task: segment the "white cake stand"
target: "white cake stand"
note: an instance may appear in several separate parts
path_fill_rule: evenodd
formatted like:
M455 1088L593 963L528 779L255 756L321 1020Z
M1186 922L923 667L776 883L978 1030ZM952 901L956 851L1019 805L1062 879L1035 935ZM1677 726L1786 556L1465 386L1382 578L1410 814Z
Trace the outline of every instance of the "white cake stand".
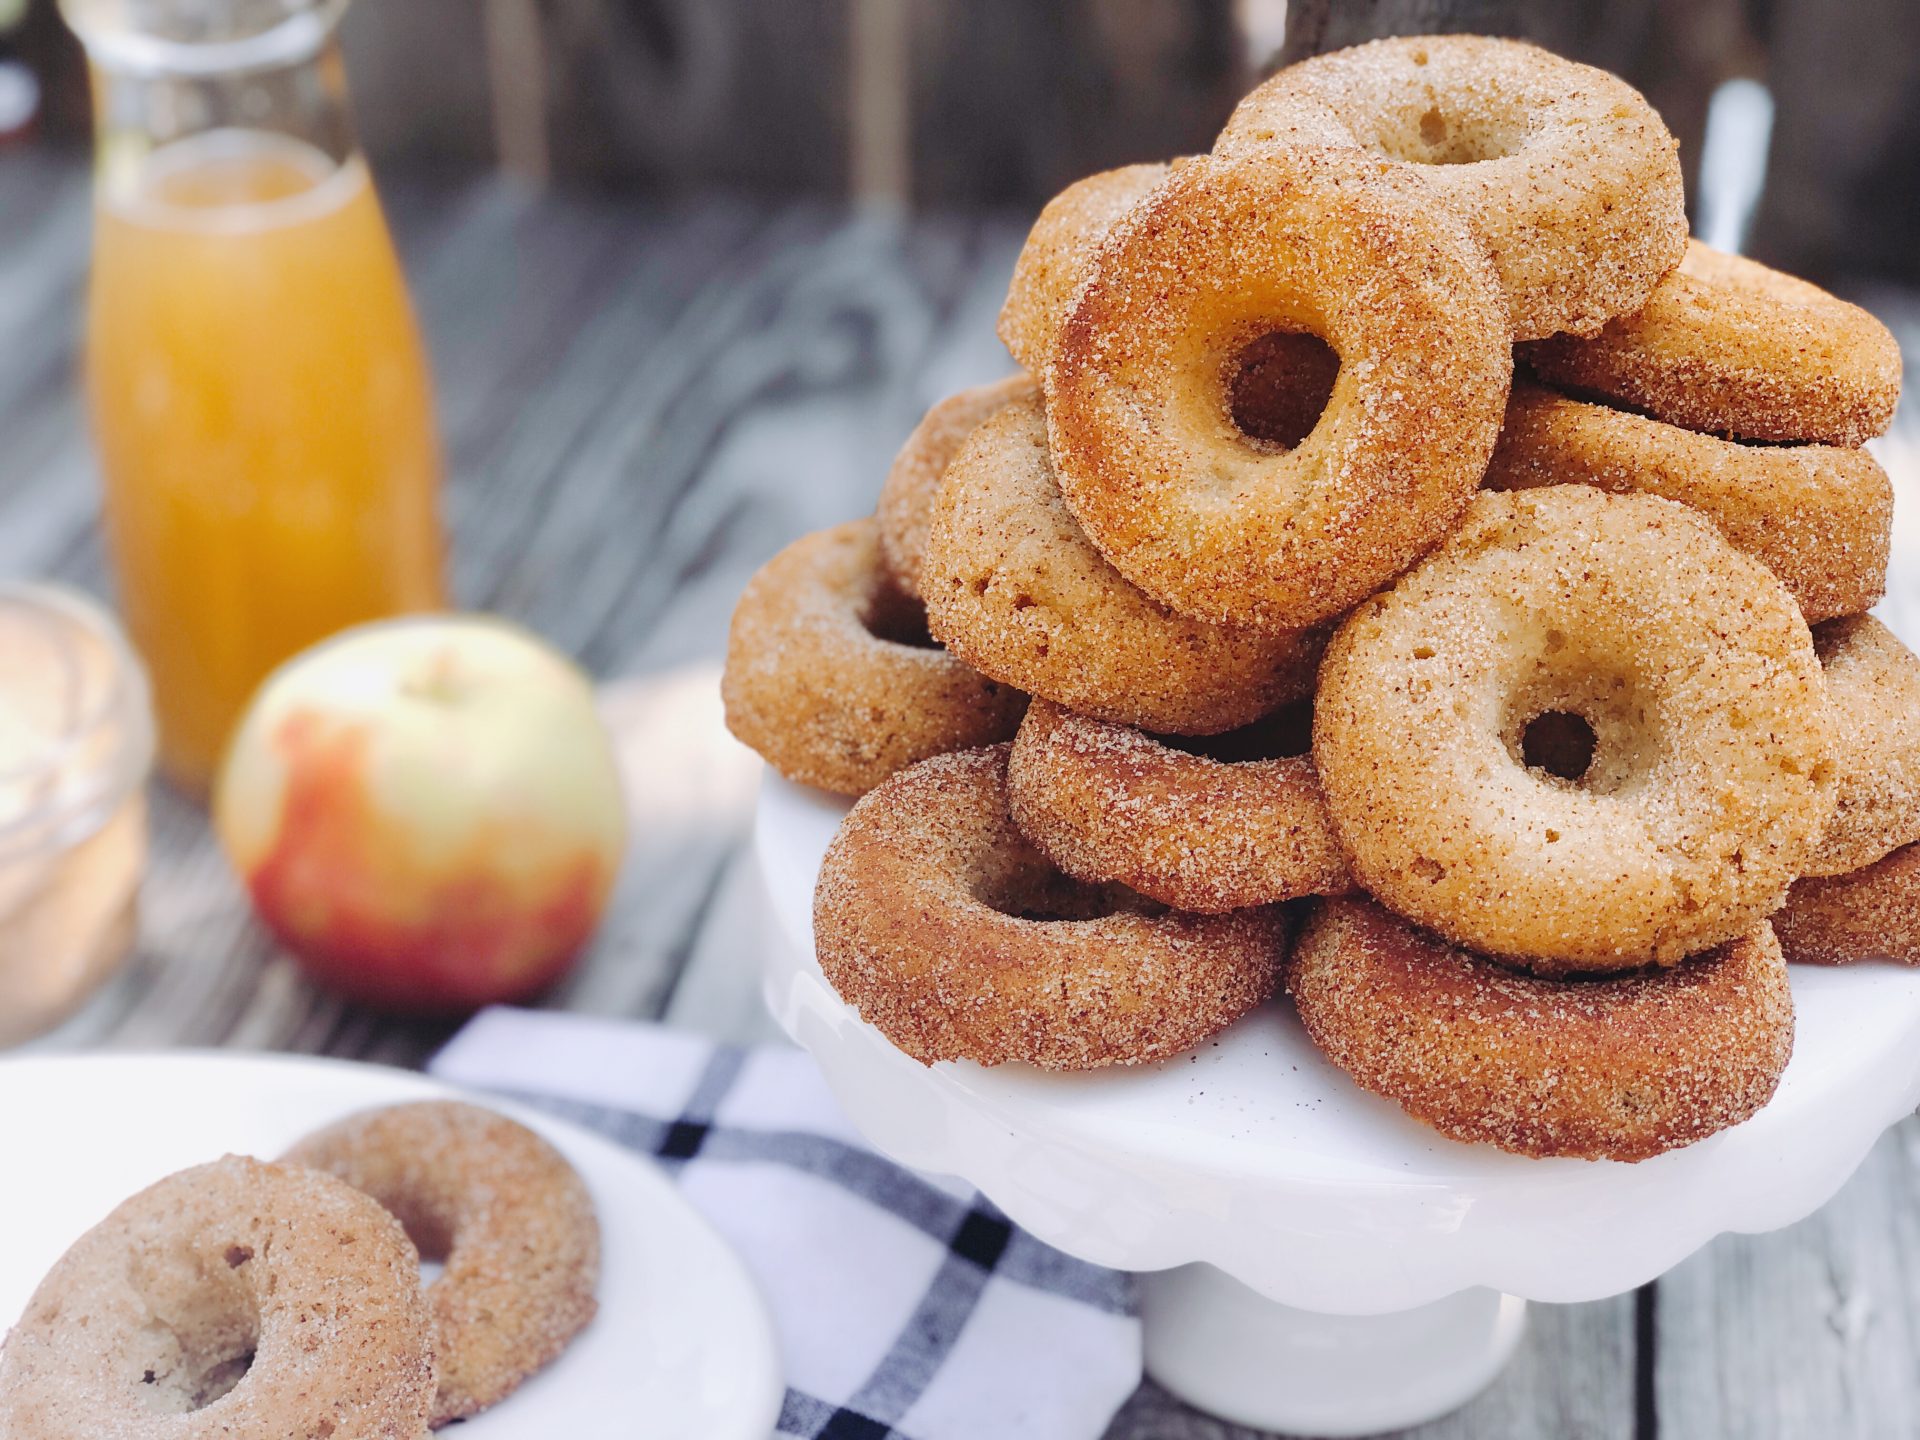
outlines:
M1365 1434L1428 1420L1463 1403L1495 1377L1521 1335L1525 1299L1571 1303L1617 1294L1657 1276L1719 1233L1768 1231L1806 1216L1839 1189L1881 1132L1920 1103L1920 969L1877 965L1793 971L1797 1044L1775 1099L1755 1118L1702 1143L1637 1165L1525 1159L1445 1140L1353 1085L1312 1047L1289 1006L1272 1002L1199 1050L1154 1067L1072 1076L954 1062L926 1068L906 1057L837 998L812 957L811 898L819 862L846 803L770 777L760 798L755 846L771 918L765 990L776 1019L815 1058L860 1131L901 1164L967 1180L1039 1239L1090 1261L1141 1273L1147 1370L1168 1389L1211 1414L1265 1428L1333 1436Z

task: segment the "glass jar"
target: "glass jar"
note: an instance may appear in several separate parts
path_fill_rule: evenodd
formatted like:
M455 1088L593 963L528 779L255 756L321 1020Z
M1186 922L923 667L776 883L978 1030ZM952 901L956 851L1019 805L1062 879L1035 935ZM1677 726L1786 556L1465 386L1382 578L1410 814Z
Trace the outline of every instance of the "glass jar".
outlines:
M0 583L0 1045L17 1043L58 1023L120 966L135 945L138 895L146 858L145 786L155 749L146 677L117 626L98 606L76 594L48 586Z
M122 613L153 678L163 770L190 792L205 790L233 724L259 682L280 662L348 625L444 604L437 498L441 465L427 361L387 227L350 123L335 29L346 0L63 0L63 11L88 48L94 82L97 141L95 236L88 333L89 404L105 483L105 518Z

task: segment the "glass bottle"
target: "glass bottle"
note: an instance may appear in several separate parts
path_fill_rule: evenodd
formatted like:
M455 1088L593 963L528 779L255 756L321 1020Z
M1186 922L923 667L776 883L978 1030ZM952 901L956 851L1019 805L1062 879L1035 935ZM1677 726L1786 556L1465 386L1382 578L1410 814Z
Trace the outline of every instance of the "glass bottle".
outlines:
M89 50L96 111L95 235L87 346L90 412L105 483L105 520L123 616L152 677L162 769L186 790L205 790L236 718L259 681L281 661L349 624L443 605L442 541L436 506L441 464L426 357L388 230L350 123L336 27L347 0L62 0L64 14Z

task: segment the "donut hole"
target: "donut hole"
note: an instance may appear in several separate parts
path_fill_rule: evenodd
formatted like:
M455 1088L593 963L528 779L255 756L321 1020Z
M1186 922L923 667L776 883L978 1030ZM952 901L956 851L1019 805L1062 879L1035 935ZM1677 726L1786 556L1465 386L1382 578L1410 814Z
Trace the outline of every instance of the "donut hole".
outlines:
M248 1246L225 1246L225 1270L234 1277L171 1270L140 1287L149 1318L137 1333L128 1353L136 1397L143 1410L157 1416L187 1415L208 1408L233 1391L249 1374L260 1338L259 1313L250 1287L240 1279L253 1254Z
M1553 687L1553 692L1516 708L1506 730L1507 746L1517 764L1543 783L1596 795L1616 795L1636 788L1658 769L1665 751L1658 726L1637 687L1624 679L1589 678L1586 682Z
M1311 748L1312 706L1309 700L1287 706L1252 724L1220 734L1208 736L1155 735L1151 737L1164 747L1183 753L1228 764L1253 763L1305 755Z
M1659 682L1641 672L1635 657L1616 654L1608 645L1597 648L1579 631L1528 620L1509 637L1530 660L1530 668L1508 694L1499 735L1513 761L1540 784L1595 796L1614 796L1637 790L1659 771L1668 751L1654 695Z
M875 639L916 649L940 649L939 643L930 635L925 608L920 602L891 586L880 586L858 616L863 627Z
M1035 922L1081 922L1102 919L1119 913L1158 914L1166 909L1122 885L1085 883L1065 874L1036 853L1008 857L994 872L977 877L972 890L976 899L996 912L1019 920Z
M1230 420L1241 435L1262 448L1283 451L1296 447L1314 430L1331 397L1340 366L1338 354L1319 337L1303 332L1282 330L1260 334L1231 353L1227 397Z
M392 1185L363 1183L367 1177L356 1176L357 1187L373 1197L398 1222L417 1252L420 1261L422 1289L429 1288L441 1275L457 1243L459 1217L440 1199Z
M1435 101L1396 118L1383 127L1375 147L1378 152L1403 163L1440 166L1474 164L1506 158L1520 150L1526 132L1518 117L1456 116Z
M1590 773L1598 743L1598 735L1592 723L1580 714L1563 710L1547 710L1533 717L1523 728L1521 738L1521 758L1528 768L1543 771L1565 781L1579 783Z

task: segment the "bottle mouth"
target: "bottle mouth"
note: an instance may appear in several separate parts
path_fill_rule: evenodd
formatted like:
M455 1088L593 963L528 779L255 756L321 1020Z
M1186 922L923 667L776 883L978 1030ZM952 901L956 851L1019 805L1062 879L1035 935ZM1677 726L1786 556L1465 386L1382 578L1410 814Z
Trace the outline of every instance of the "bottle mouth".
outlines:
M226 0L213 4L193 0L60 0L62 15L86 48L91 63L118 73L149 77L195 77L275 68L300 63L319 53L337 26L349 0Z
M147 678L116 622L94 602L65 588L27 583L0 583L0 859L73 842L102 824L129 793L144 782L152 764L155 742Z

